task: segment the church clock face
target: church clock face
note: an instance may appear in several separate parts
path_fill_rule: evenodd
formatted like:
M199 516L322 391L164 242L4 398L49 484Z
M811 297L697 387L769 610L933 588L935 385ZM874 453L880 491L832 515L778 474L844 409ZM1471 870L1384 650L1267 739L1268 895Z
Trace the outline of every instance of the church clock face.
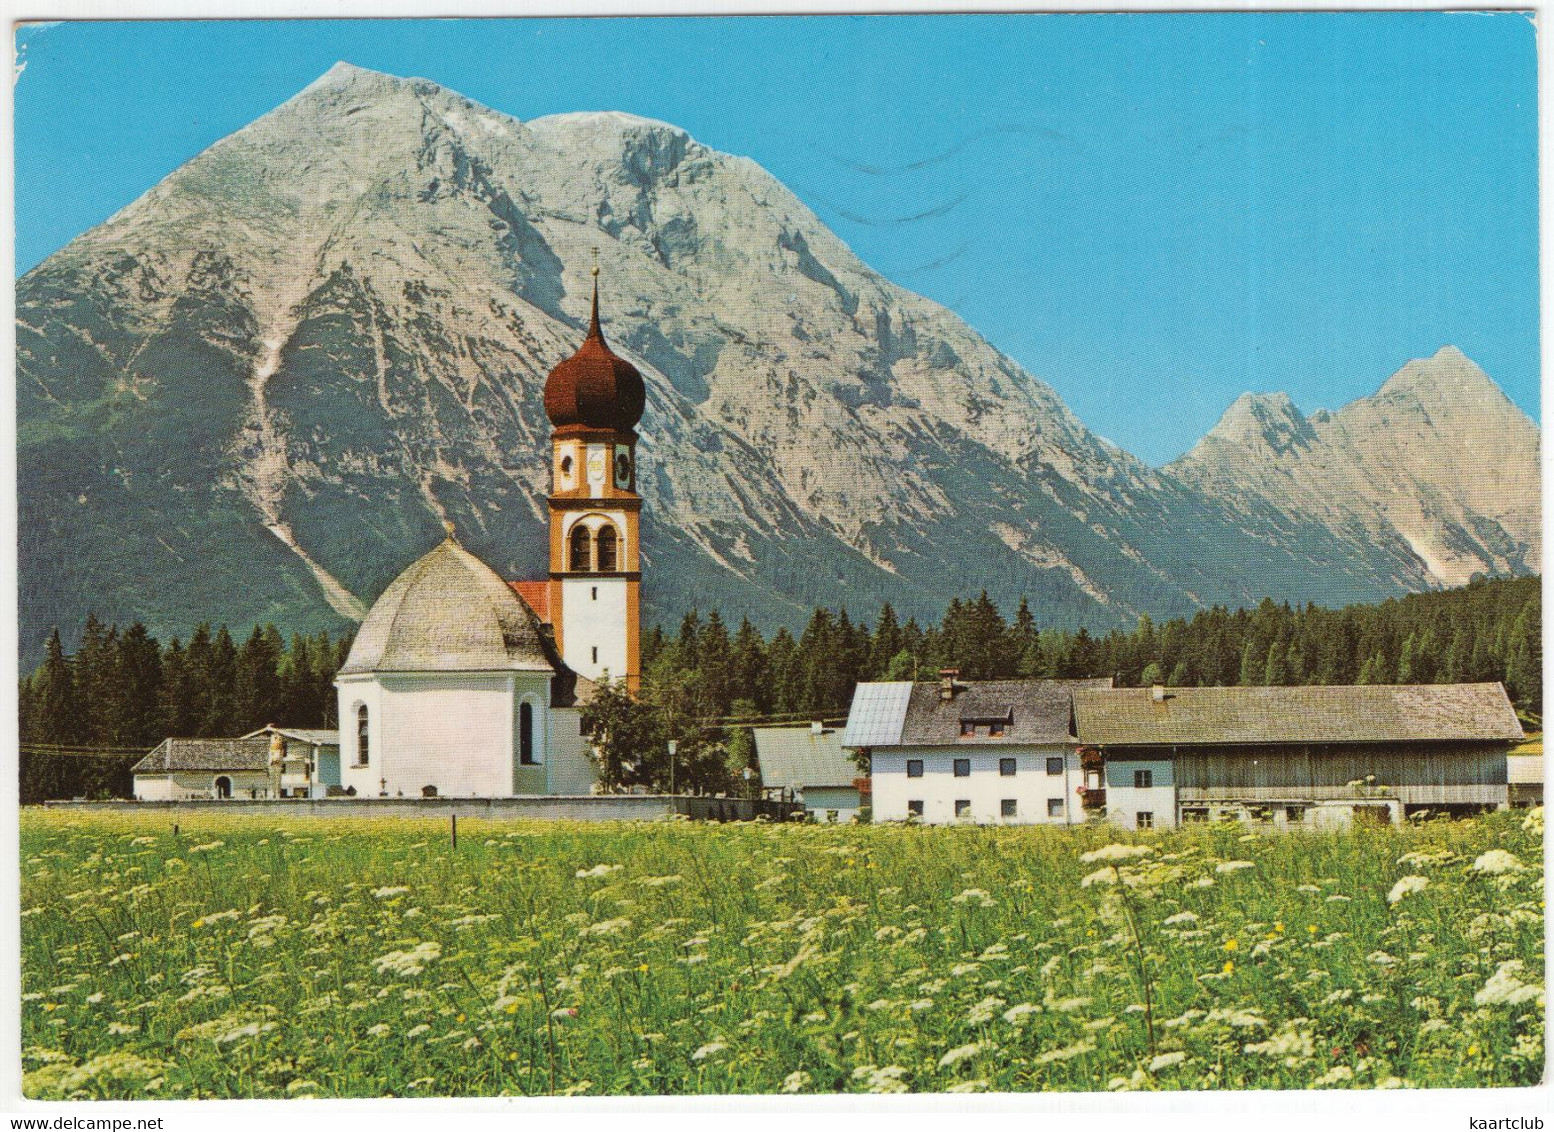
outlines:
M606 473L606 452L601 448L591 448L588 454L587 463L587 478L591 490L597 492L603 489Z
M616 486L622 488L629 487L631 480L631 460L628 454L623 451L617 454L615 460L615 478Z

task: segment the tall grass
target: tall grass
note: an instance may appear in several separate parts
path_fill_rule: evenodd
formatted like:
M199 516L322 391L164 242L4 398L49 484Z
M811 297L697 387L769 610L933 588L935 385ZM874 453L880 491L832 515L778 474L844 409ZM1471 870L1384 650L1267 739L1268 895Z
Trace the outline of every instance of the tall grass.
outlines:
M180 816L180 834L165 815L25 812L22 819L23 1039L27 1094L38 1097L200 1097L1269 1088L1528 1085L1544 1063L1542 810L1410 828L1267 836L1230 825L1127 837L1146 852L1123 857L1108 829L461 823L458 850L433 822Z

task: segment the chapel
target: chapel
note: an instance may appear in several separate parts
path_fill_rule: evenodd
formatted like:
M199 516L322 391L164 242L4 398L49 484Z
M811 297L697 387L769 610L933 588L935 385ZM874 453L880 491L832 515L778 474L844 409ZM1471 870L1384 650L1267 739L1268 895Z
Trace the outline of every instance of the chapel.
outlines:
M646 404L641 372L611 349L602 335L596 267L588 331L579 349L550 372L543 397L552 432L548 576L543 580L509 581L460 544L450 523L447 538L397 576L368 612L336 681L340 724L340 787L360 797L479 797L589 794L597 778L582 710L602 680L621 680L634 691L639 681L640 553L635 430Z

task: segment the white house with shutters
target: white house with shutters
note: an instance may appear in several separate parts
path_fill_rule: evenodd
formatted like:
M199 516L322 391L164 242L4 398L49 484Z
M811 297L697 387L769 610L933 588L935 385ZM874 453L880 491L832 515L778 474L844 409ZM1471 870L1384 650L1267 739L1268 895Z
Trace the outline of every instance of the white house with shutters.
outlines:
M841 745L868 755L874 821L918 820L930 823L963 822L982 824L1076 824L1083 820L1087 769L1080 764L1072 698L1079 688L1111 687L1110 679L1083 681L1031 680L961 682L954 670L945 670L938 682L879 682L858 684Z

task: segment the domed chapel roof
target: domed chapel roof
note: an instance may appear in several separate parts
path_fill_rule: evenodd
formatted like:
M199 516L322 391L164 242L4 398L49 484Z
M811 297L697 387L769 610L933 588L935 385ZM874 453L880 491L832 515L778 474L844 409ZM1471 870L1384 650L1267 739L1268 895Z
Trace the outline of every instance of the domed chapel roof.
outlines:
M556 671L535 614L494 570L457 543L451 532L448 538L401 573L371 608L357 634L341 674L379 672Z
M596 268L590 324L585 340L576 352L553 369L547 379L544 395L545 411L555 427L573 426L631 432L640 420L645 406L645 384L637 368L614 353L604 339L600 323L597 272Z

